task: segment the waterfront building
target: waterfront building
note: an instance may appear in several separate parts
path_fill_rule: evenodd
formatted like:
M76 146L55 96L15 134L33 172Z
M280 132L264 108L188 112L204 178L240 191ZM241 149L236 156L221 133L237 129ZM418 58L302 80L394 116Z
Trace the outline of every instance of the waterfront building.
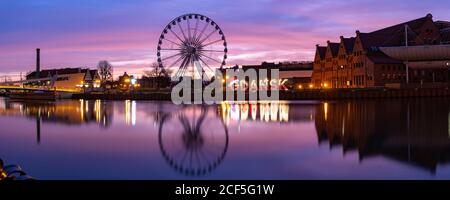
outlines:
M311 81L311 77L313 68L313 63L307 61L297 62L281 62L277 63L271 62L263 62L259 65L244 65L240 67L235 65L232 69L236 69L243 70L244 72L250 69L256 70L258 76L258 80L256 85L261 86L262 84L266 84L266 86L270 86L270 82L277 81L280 86L280 90L285 90L297 88L306 88L310 85ZM277 69L279 70L279 75L278 80L275 80L270 77L270 70ZM260 80L259 76L260 70L267 70L267 84L264 81L266 80ZM223 75L225 79L232 78L227 76L224 69L223 71ZM251 83L245 83L251 86Z
M86 68L62 68L60 69L49 69L30 72L26 76L27 82L23 85L30 86L41 86L48 87L54 89L79 90L93 90L100 87L100 79L97 70L93 70Z
M114 88L116 88L125 91L132 90L135 88L140 86L136 78L132 75L127 74L127 72L124 72L124 74L118 77L118 81L114 84Z
M316 50L312 78L312 84L314 88L356 88L379 87L418 87L427 86L431 87L447 85L449 81L450 53L450 22L440 21L433 21L433 16L429 14L424 17L416 19L371 32L367 33L356 31L356 36L348 38L341 36L338 43L328 41L326 46L316 45Z

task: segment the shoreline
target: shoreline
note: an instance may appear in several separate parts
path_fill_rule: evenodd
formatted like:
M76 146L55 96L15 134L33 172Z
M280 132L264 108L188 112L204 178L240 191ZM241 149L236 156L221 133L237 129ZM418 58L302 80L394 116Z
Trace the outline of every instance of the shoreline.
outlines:
M450 92L449 88L424 88L398 89L377 88L373 89L332 89L310 90L284 92L280 92L279 100L335 100L358 99L386 99L409 98L445 97L450 97ZM142 93L136 92L134 93L102 94L85 93L75 94L72 95L72 99L82 99L91 100L95 99L110 100L146 100L167 101L171 100L171 92L160 92ZM246 94L246 99L248 99L248 94Z

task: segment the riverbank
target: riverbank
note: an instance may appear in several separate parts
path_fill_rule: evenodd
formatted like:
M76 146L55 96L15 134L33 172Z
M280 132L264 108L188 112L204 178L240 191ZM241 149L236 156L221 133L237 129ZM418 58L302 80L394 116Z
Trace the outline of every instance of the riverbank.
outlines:
M292 91L286 92L280 92L280 100L317 100L352 99L361 99L384 98L411 98L434 97L450 97L450 90L447 88L424 88L398 89L375 88L377 89L333 89L311 90ZM92 99L115 100L146 100L169 101L171 100L171 93L166 91L164 92L159 92L141 93L137 92L131 93L104 94L96 93L87 93L73 94L72 99Z

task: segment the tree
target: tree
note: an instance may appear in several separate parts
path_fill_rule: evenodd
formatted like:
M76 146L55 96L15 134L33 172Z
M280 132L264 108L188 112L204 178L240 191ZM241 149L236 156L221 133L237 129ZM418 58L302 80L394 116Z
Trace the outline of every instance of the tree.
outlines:
M166 77L171 73L166 70L165 69L166 73L161 69L157 63L152 63L150 66L150 70L144 70L144 76L149 77Z
M158 63L152 63L149 70L144 70L143 73L144 77L150 78L152 80L153 84L153 86L159 89L161 87L166 87L168 84L169 86L170 80L169 75L171 72L167 70L163 70L163 69L159 67Z
M113 79L113 67L108 61L104 60L100 61L99 62L97 68L98 69L98 73L100 77L102 84L103 84L108 81L112 81Z

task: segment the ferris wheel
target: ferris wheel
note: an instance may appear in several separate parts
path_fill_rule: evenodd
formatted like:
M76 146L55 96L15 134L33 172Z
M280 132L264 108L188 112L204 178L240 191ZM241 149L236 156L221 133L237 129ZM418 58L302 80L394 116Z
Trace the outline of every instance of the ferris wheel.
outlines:
M212 77L215 73L215 69L221 68L225 65L227 56L227 43L223 32L216 22L206 16L199 14L185 14L174 19L165 27L160 36L157 48L157 59L159 68L166 74L170 75L173 81L180 81L181 77L186 76L190 76L194 79L201 79L205 81L210 81Z

